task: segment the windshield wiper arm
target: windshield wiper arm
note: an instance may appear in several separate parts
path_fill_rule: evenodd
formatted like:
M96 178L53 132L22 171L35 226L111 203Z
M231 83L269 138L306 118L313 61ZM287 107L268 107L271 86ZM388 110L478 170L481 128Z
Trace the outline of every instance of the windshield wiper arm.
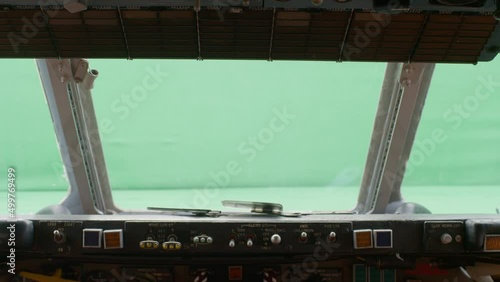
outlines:
M226 207L240 208L245 209L250 209L252 213L253 212L258 213L277 214L281 214L283 210L283 206L281 204L275 203L258 202L240 201L228 200L224 200L223 202L222 200L222 205Z
M173 208L153 207L147 207L147 210L163 211L167 212L171 212L172 214L185 213L186 213L198 216L219 216L221 213L221 211L206 209L199 209L179 208Z
M323 215L346 214L352 214L355 212L349 211L318 211L296 212L283 212L283 205L278 203L258 202L225 200L221 202L223 206L233 208L246 209L250 210L251 214L257 214L265 216L297 217L308 215ZM184 215L207 216L214 217L236 215L242 215L242 213L231 212L215 210L205 209L177 208L148 207L147 210L166 212L171 215Z
M302 213L284 213L282 204L277 203L257 202L241 201L227 200L222 201L222 205L226 207L249 209L253 213L269 215L289 217L298 217L302 215Z

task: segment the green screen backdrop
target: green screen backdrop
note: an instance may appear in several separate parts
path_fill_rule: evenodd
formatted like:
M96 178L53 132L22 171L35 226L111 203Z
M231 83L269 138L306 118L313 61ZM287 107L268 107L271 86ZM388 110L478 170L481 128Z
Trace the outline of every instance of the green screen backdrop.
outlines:
M111 183L116 203L124 209L143 209L148 206L221 208L220 201L224 199L280 202L289 210L339 210L352 208L356 201L365 163L385 67L382 63L293 62L146 60L90 60L90 65L101 73L92 92ZM475 65L437 65L402 189L405 199L421 203L436 213L493 213L500 202L500 76L498 72L500 61ZM2 96L0 103L1 130L0 139L0 182L7 189L7 167L15 167L17 182L17 213L34 213L47 205L60 202L68 188L57 146L53 128L34 60L0 60L0 77ZM6 213L6 192L0 194L2 214Z

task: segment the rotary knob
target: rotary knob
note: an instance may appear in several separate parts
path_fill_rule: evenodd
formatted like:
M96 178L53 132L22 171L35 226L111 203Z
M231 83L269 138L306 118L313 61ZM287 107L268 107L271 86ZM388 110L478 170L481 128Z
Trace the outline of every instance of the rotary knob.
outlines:
M439 239L441 239L441 243L444 244L449 244L451 243L453 239L451 235L447 233L443 233L445 234L442 234L441 238Z
M253 242L252 238L248 238L246 244L248 247L252 247L253 246Z

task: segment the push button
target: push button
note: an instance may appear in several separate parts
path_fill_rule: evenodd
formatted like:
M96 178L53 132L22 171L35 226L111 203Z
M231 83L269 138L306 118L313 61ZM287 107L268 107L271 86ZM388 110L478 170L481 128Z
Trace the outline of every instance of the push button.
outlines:
M123 230L119 229L115 230L105 230L104 233L104 248L107 249L119 249L123 248Z
M242 266L229 266L228 269L228 273L229 275L228 280L231 281L239 281L243 280L243 275Z
M102 229L97 229L85 228L87 229L83 229L83 243L82 247L85 248L101 248L102 244Z
M392 234L392 230L388 229L384 229L382 230L373 230L374 234L375 248L391 248L393 247Z
M357 249L362 249L373 248L372 234L372 230L368 229L364 229L366 230L355 230L354 233L354 248Z

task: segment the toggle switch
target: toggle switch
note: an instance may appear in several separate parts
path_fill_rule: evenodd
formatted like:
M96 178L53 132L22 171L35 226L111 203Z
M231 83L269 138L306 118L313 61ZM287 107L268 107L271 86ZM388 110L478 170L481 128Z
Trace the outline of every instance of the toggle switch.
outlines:
M65 233L59 230L54 230L53 235L54 242L58 244L62 244L66 242L66 238Z
M335 242L337 238L336 236L337 236L335 232L333 232L333 231L329 233L327 237L327 241L330 242Z
M309 235L305 232L301 232L300 236L299 238L300 242L307 242L308 236Z

